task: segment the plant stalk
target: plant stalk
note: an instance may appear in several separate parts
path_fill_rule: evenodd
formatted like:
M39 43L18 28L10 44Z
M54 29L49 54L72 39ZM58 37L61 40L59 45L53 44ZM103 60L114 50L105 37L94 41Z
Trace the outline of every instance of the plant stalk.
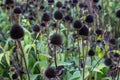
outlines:
M85 65L84 56L85 58L84 53L84 39L82 37L82 49L83 61L83 80L84 80L85 72Z
M25 57L25 56L21 43L18 39L17 42L18 46L21 51L25 65L27 71L28 79L29 80L30 80L30 77L28 69L27 64Z
M54 59L56 69L57 67L57 60L56 56L57 52L56 50L56 46L54 44Z

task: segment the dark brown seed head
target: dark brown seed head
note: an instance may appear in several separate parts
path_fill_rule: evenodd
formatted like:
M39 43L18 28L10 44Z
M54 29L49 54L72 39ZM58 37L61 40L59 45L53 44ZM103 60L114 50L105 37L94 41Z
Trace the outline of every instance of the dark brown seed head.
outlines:
M112 64L112 60L110 58L106 58L104 62L106 64L104 65L111 66Z
M73 21L73 17L72 19L71 15L67 15L64 17L64 21L68 22L72 22Z
M56 77L56 73L54 69L52 68L47 68L45 72L45 76L50 79L51 78L55 78Z
M45 27L46 26L45 22L41 22L40 25L40 26Z
M80 29L82 26L82 22L79 20L75 20L73 24L73 27L76 29Z
M12 0L6 0L5 3L7 5L11 5L15 2Z
M119 9L116 13L116 17L120 19L120 11Z
M14 24L11 29L10 31L10 35L12 39L16 40L21 39L24 35L24 31L22 27L18 24Z
M16 73L15 72L12 76L12 79L14 80L18 78L18 74Z
M120 58L120 55L118 53L114 53L114 57L116 58Z
M44 13L42 17L42 21L46 22L50 21L50 15L48 13Z
M78 0L72 0L72 3L77 4L78 2Z
M87 15L85 21L88 23L93 23L94 19L92 15L88 15L88 17Z
M61 8L63 5L61 1L58 1L56 4L57 9L58 8Z
M92 56L91 57L95 55L95 53L91 48L88 53L88 56Z
M109 43L113 45L117 44L116 43L116 42L115 38L113 38L109 40Z
M39 8L39 10L43 11L45 9L44 5L41 5Z
M61 11L59 10L57 10L54 14L54 18L57 20L61 20L63 17L63 15Z
M51 5L54 3L54 0L48 0L48 4Z
M101 29L97 29L96 32L97 36L102 35L103 31Z
M50 43L54 45L58 45L56 46L62 45L62 39L61 35L55 33L55 34L52 35L50 39Z
M94 4L95 3L99 2L99 0L93 0Z
M79 31L79 35L84 36L88 36L89 32L89 29L87 25L84 25Z
M87 7L88 6L84 3L79 3L79 7L82 8L86 9Z
M39 32L40 30L40 26L37 24L33 26L33 31L35 32Z
M13 12L16 14L21 14L22 12L22 10L20 6L15 6Z

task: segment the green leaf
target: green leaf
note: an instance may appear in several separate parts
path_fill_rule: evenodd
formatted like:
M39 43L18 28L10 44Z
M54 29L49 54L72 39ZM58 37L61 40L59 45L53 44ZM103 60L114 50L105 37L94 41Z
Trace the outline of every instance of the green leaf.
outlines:
M73 64L69 62L64 62L58 61L57 64L58 66L62 65L65 66L69 66ZM52 65L53 66L55 66L54 62Z
M1 53L0 56L0 64L1 62L1 61L4 55L4 53Z
M104 73L99 69L97 68L93 68L95 69L92 71L97 72L98 72L102 74Z
M34 75L30 75L30 80L37 80L37 78L39 75L40 74L36 74Z
M79 71L75 71L72 76L69 80L78 80L75 78L80 78L80 72Z
M8 65L10 65L10 55L11 55L10 51L7 51L5 54L6 62L7 60Z
M31 71L33 72L35 67L41 63L38 61L34 63L36 64L33 65L33 67Z

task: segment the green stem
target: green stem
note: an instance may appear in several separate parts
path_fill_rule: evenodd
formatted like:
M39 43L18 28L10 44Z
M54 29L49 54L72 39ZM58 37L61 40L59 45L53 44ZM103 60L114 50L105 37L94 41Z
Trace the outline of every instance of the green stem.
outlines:
M80 66L80 47L79 38L77 42L78 42L78 50L79 62L78 60L79 64L79 70L81 73Z
M57 52L56 50L56 46L54 46L54 59L56 69L57 67L57 60L56 56Z
M84 39L82 37L82 49L83 61L83 80L84 80L85 72L85 65L84 56L85 58L84 53Z
M90 76L90 80L92 80L92 55L91 57L91 67Z
M100 58L97 62L93 67L91 71L93 72L94 69L99 63L103 58Z
M29 80L30 80L30 77L28 69L27 64L25 57L25 56L21 43L18 39L17 42L18 46L21 51L25 65L27 71L28 79Z

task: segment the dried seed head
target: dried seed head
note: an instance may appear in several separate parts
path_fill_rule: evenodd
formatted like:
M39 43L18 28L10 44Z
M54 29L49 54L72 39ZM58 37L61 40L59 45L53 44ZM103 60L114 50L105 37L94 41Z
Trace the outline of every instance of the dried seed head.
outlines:
M120 11L119 9L116 13L116 17L120 19Z
M106 64L104 65L111 66L112 64L112 60L110 58L106 58L104 62Z
M88 36L89 32L89 29L87 25L84 25L79 31L79 35L84 36Z
M57 9L58 8L61 8L63 5L61 1L58 1L56 4Z
M77 4L78 2L78 0L72 0L72 3Z
M46 22L50 21L50 15L48 13L44 13L42 17L42 21Z
M71 15L67 15L64 17L64 21L68 22L72 22L73 21L73 17L72 19Z
M51 5L54 3L54 0L48 0L48 4Z
M79 20L75 20L73 24L73 27L76 29L80 29L82 26L82 22Z
M113 45L117 44L116 43L116 42L115 38L113 38L109 40L109 43Z
M53 34L50 39L50 43L54 45L58 45L56 46L62 45L62 39L61 35L57 34Z
M88 53L88 56L92 56L91 57L95 55L95 53L91 48Z
M7 5L11 5L15 2L12 0L6 0L5 3Z
M18 78L18 74L16 73L15 72L12 76L12 78L13 80Z
M10 34L11 38L16 40L21 39L24 35L24 31L22 27L18 24L14 24L11 29L10 32Z
M13 12L16 14L21 14L22 12L22 8L21 10L20 6L15 6Z
M98 3L100 1L98 0L93 0L94 3Z
M54 14L54 18L57 20L61 20L63 17L63 15L61 11L59 10L57 10Z
M88 17L87 15L85 21L88 23L93 23L94 19L92 15L88 15Z
M43 11L45 9L44 5L41 5L39 8L39 10Z
M41 22L40 25L40 26L45 27L46 26L45 22Z
M86 10L87 6L85 3L80 3L79 6L81 8L85 8Z
M96 32L97 36L102 35L103 31L101 29L97 29Z
M114 53L114 57L116 58L120 58L120 55L118 53Z
M49 67L50 68L47 68L45 72L45 76L50 79L51 78L55 78L56 77L56 73L54 69Z
M35 26L34 24L33 31L35 32L39 32L40 31L40 27L37 23Z
M102 8L102 7L103 6L99 5L97 6L100 11Z

